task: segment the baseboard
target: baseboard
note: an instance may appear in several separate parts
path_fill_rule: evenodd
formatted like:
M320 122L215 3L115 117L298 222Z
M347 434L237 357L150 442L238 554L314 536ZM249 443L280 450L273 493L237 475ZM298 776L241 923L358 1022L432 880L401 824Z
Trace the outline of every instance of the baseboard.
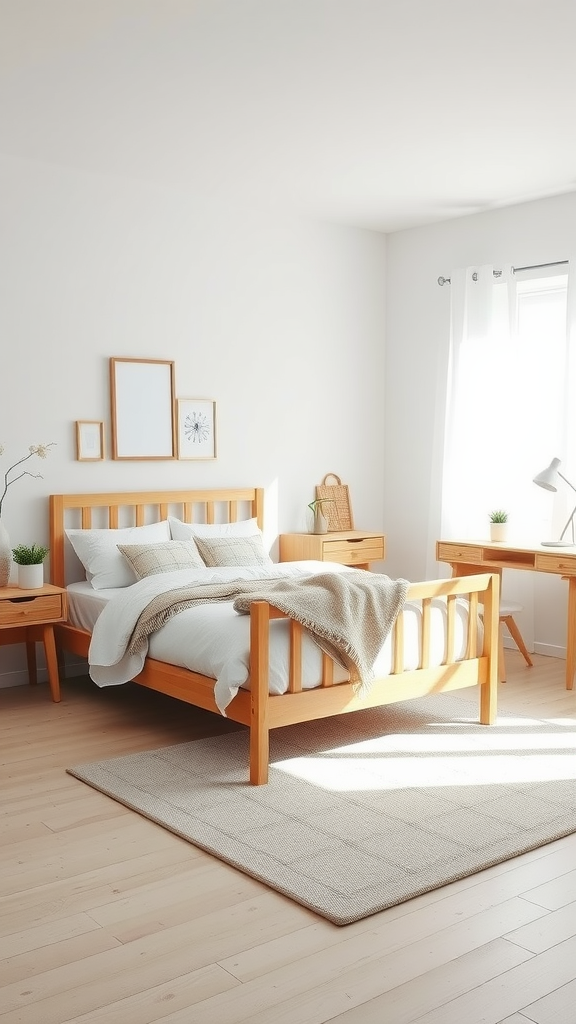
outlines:
M0 689L28 685L29 681L27 669L23 668L15 671L0 673ZM86 661L75 661L70 664L66 663L64 679L70 678L87 674L88 668ZM45 668L39 667L37 673L39 683L43 683L48 681L48 674Z
M545 656L557 658L562 660L566 660L566 647L562 646L558 646L540 643L535 643L534 648L534 653Z

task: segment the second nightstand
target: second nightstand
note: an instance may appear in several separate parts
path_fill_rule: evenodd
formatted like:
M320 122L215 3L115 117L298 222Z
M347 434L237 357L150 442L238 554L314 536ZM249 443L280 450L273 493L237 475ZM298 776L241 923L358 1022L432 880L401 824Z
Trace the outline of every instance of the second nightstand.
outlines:
M279 556L281 562L311 559L323 561L333 561L352 567L368 569L371 562L385 560L385 539L384 534L354 530L323 534L300 533L282 534L279 538Z
M67 595L65 590L47 583L43 587L33 590L25 590L10 586L0 589L0 646L8 644L25 642L26 646L29 681L33 685L37 681L35 644L38 640L44 644L45 655L52 700L56 702L60 701L60 687L58 666L53 627L54 623L65 621L67 616Z

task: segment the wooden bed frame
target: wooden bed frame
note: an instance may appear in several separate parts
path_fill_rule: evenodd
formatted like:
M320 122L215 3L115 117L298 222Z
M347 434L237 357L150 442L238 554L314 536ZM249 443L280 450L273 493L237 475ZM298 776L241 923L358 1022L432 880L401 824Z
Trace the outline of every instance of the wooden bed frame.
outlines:
M413 671L403 671L403 614L397 618L392 634L393 668L391 674L374 682L367 697L359 700L354 682L334 683L334 663L324 654L322 686L307 690L302 689L301 668L302 626L290 620L290 650L289 691L282 695L269 695L268 686L269 622L284 615L266 602L254 602L250 615L250 690L241 689L228 707L226 716L250 728L250 783L258 785L268 782L270 729L478 684L479 689L479 720L484 725L495 721L497 698L499 579L494 573L410 584L407 600L422 602L420 667ZM255 516L263 527L264 491L258 487L214 490L52 495L50 499L50 540L52 583L63 588L68 584L66 528L115 528L165 520L169 514L188 522L233 522ZM141 673L133 680L137 683L216 713L213 679L148 657ZM430 667L430 609L433 598L445 597L448 608L447 645L442 666ZM87 658L91 633L69 624L56 625L58 647ZM466 657L458 662L453 659L457 597L468 598L470 607ZM479 603L483 604L483 639L480 645L477 624Z

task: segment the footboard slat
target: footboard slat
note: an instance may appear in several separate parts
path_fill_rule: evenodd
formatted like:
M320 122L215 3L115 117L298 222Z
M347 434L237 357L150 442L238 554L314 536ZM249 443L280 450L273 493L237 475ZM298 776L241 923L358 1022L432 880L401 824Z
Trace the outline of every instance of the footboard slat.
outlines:
M392 674L400 674L404 669L404 617L402 612L396 619L393 627L392 636L393 651L392 668Z
M472 592L469 596L468 628L467 643L466 658L471 659L477 657L478 647L478 618L479 604L477 592Z
M420 668L425 669L429 667L430 663L430 651L431 631L430 627L431 599L425 597L422 601L421 641L421 649Z
M456 623L457 596L453 595L448 595L447 600L447 629L446 644L445 663L448 665L454 663L455 659Z
M324 652L322 652L322 687L325 688L333 686L334 682L334 670L335 664L332 658Z
M294 619L290 619L289 622L289 692L294 693L302 691L302 627L300 623Z

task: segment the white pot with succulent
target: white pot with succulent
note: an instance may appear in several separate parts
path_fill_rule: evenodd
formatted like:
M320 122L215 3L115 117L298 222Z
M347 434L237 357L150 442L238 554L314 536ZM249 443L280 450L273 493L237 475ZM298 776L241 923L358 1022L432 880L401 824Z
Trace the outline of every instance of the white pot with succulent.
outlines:
M507 533L508 515L506 511L499 509L491 512L489 516L490 530L490 540L497 543L506 541Z
M13 560L18 566L18 586L22 589L40 589L44 583L44 561L49 552L48 548L42 545L33 544L30 546L21 544L12 550Z
M34 455L44 460L55 443L51 441L49 444L30 445L28 454L14 463L5 471L3 479L3 488L0 482L0 587L5 587L9 584L12 560L12 552L9 535L2 517L5 498L9 487L24 476L29 476L42 479L42 474L32 473L27 470L22 470L18 475L10 477L11 473ZM4 451L4 446L0 444L0 456Z

